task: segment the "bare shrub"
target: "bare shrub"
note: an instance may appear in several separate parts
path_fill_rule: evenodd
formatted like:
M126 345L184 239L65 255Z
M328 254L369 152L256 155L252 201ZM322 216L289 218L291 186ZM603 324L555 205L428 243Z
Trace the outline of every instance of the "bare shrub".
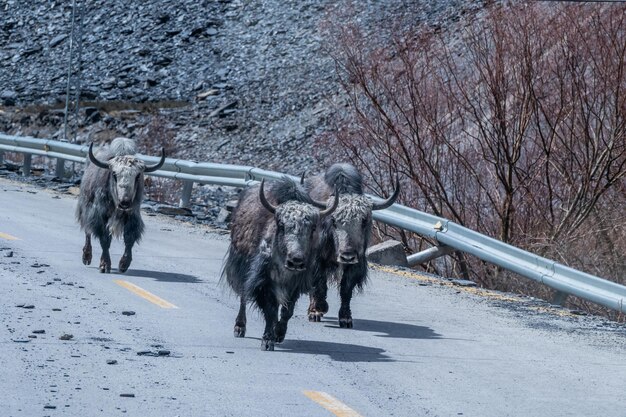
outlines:
M156 155L160 153L161 148L164 148L168 157L173 157L176 152L175 134L173 129L167 123L166 119L162 115L156 114L151 117L149 122L143 130L139 134L136 141L140 152L147 154L152 154ZM182 181L156 177L146 177L145 182L145 190L147 198L155 201L172 204L176 203L182 188Z
M335 38L333 56L341 74L350 112L337 120L336 135L325 139L327 145L336 146L369 176L373 188L382 191L391 172L401 172L403 183L402 203L446 218L477 231L572 266L618 281L623 278L626 245L624 209L626 194L626 8L622 5L544 5L533 3L494 5L452 31L444 33L423 27L411 30L398 30L387 42L375 41L356 24L330 25ZM549 291L473 258L469 260L472 279L487 287L550 296ZM464 261L458 257L451 262L434 264L435 272L450 275L459 274ZM399 239L414 250L421 247L423 239L400 232ZM378 233L389 234L388 228L381 228Z

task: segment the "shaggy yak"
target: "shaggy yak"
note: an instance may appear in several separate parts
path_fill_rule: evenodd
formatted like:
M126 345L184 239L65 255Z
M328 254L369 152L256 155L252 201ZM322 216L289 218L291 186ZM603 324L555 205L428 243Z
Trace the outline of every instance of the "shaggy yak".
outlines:
M244 190L232 215L231 230L231 242L222 273L229 285L240 297L240 308L235 322L234 337L244 337L246 330L246 301L251 301L264 313L265 325L261 348L265 350L274 350L274 344L283 342L287 329L287 325L299 296L311 290L314 266L317 261L318 230L322 220L330 215L336 208L339 200L335 198L331 206L320 211L306 193L301 185L285 177L271 185L266 198L264 181L259 185ZM277 315L280 306L280 321Z
M120 272L124 272L129 268L132 258L132 247L141 238L144 228L144 224L141 218L140 207L143 197L144 173L156 171L162 166L165 160L165 152L162 148L161 160L155 166L146 166L136 155L136 146L133 140L125 138L115 138L109 147L102 147L94 156L92 143L89 149L89 161L82 178L76 216L81 228L85 233L85 244L83 248L82 262L88 266L92 259L91 235L99 239L102 250L99 268L100 272L110 273L111 263L109 248L113 237L124 237L125 250L118 267Z
M312 199L326 201L334 191L340 194L339 204L332 217L324 222L321 234L319 262L316 269L315 286L310 295L309 320L319 322L328 309L327 296L327 281L332 281L338 285L341 301L341 305L338 315L340 328L353 328L350 304L354 288L362 289L367 279L367 262L365 253L368 246L372 223L372 211L384 209L392 205L397 198L400 190L398 179L396 179L396 187L391 197L381 203L375 203L363 194L363 183L362 176L355 167L349 164L334 164L323 174L308 178L304 185Z

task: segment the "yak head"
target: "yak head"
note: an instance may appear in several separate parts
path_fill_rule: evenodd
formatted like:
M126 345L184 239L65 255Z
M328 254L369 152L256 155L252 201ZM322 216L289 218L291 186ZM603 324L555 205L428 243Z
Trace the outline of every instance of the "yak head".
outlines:
M392 195L387 199L380 203L375 203L368 197L362 194L341 194L338 206L333 215L335 230L335 243L337 251L337 262L341 264L354 264L365 260L365 254L369 241L372 225L372 211L385 209L393 204L396 200L399 194L400 189L398 179L396 179L396 187ZM316 206L321 206L321 204L316 202Z
M116 156L108 160L106 163L99 160L93 155L93 144L90 145L89 152L89 157L91 162L95 165L109 171L110 178L109 182L110 186L110 193L117 209L123 211L127 211L131 210L135 201L141 201L143 190L143 174L155 171L161 167L165 161L165 152L162 148L161 160L156 165L148 166L142 161L133 155L126 155Z
M262 180L259 193L261 203L274 217L275 228L273 241L272 256L276 262L291 271L305 271L313 254L317 240L317 229L323 219L331 214L337 207L339 199L335 198L333 203L330 207L320 210L312 205L298 201L290 201L274 206L267 200L264 191L264 182Z

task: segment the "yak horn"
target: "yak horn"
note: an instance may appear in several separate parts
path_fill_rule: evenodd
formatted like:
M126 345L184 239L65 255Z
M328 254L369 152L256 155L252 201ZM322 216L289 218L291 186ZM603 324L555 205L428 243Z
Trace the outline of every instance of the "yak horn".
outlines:
M304 170L301 176L300 183L302 185L304 185L306 173L306 170Z
M148 173L153 172L161 168L165 161L165 150L162 146L161 158L159 162L156 165L152 166L145 166L147 167L143 171Z
M380 210L385 209L391 206L396 200L399 194L400 190L400 185L398 176L396 176L396 181L394 193L386 200L381 203L373 203L372 210Z
M325 210L320 211L320 217L324 217L334 212L338 205L339 201L339 193L337 189L338 188L335 188L333 205Z
M276 210L276 206L275 208L271 203L270 204L266 198L264 191L264 183L265 179L262 179L262 180L259 191L259 197L262 204L270 213L275 214Z
M93 141L90 145L88 155L91 162L95 165L101 168L105 169L109 169L109 165L98 160L93 153Z

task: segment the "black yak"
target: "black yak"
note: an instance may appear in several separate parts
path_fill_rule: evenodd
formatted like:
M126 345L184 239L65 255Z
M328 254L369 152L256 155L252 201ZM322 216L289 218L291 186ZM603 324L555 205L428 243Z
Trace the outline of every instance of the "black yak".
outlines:
M365 253L368 246L372 223L372 210L380 210L391 206L397 198L400 190L398 181L396 178L396 188L391 196L382 203L375 203L363 193L363 177L353 165L345 164L333 164L325 173L308 178L304 185L312 199L326 201L334 192L338 192L340 197L338 206L331 219L325 221L321 234L319 262L316 269L315 288L310 292L309 321L319 321L328 310L327 295L327 280L338 284L341 301L341 305L338 315L340 328L353 328L350 304L354 288L362 289L367 279L368 266Z
M82 262L88 266L92 259L91 235L99 239L102 250L99 271L105 273L110 272L111 264L109 249L113 237L124 237L125 250L118 267L120 272L125 272L130 265L132 258L132 247L141 237L145 226L141 218L140 207L143 198L144 173L158 170L165 162L165 153L163 148L160 162L153 166L146 166L136 155L136 146L133 140L125 138L115 138L108 147L102 147L94 156L92 143L89 149L89 161L82 178L76 216L81 228L85 233L85 244L83 248Z
M235 337L244 337L246 330L246 301L252 301L262 311L266 324L262 339L262 350L274 350L274 344L284 341L288 321L291 317L297 300L301 294L308 293L313 286L312 278L319 240L318 228L322 220L336 209L338 202L336 197L331 206L320 211L301 186L289 178L285 177L271 185L266 198L264 182L244 190L232 214L231 231L231 242L222 273L229 285L240 297L240 308L235 322L234 333ZM280 321L277 315L280 306Z

